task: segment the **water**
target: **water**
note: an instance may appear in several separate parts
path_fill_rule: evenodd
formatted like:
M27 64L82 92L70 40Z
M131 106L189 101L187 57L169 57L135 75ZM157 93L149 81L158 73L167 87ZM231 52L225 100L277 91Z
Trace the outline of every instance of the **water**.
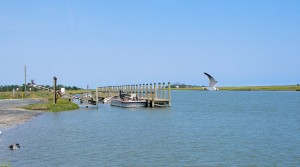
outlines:
M22 125L8 131L0 137L0 160L9 161L14 166L28 166L32 167L47 166L299 166L300 162L300 92L228 92L172 91L172 108L154 108L125 109L106 105L100 105L100 110L83 108L76 111L56 113L47 112ZM16 142L20 143L21 149L14 151L7 150L9 145Z

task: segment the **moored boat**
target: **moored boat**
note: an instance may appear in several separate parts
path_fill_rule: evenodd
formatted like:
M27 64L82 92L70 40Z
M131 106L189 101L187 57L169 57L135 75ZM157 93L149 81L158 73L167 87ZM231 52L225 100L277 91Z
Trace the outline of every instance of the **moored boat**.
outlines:
M125 101L127 100L118 99L114 99L112 100L111 101L111 105L114 106L122 107L127 108L145 107L146 107L146 100L142 100L136 101L129 100Z
M120 96L117 96L111 99L111 105L114 106L122 107L127 108L146 107L147 105L147 104L146 100L142 99L138 99L136 95L134 94L122 94L120 91Z

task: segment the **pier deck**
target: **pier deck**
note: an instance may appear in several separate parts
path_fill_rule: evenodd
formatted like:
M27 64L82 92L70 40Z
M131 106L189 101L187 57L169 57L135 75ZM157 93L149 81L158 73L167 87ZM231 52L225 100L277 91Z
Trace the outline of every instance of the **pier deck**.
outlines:
M171 96L170 83L169 81L167 86L166 87L165 83L144 84L142 84L129 85L115 86L97 87L98 97L100 99L111 98L115 96L119 96L121 92L124 93L131 94L135 94L137 99L143 99L147 101L147 106L150 107L170 107L171 105Z

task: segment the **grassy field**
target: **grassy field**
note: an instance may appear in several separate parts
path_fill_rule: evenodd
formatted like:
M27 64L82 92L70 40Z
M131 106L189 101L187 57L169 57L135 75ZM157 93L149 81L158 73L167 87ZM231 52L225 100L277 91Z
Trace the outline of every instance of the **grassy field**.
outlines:
M249 86L233 87L221 87L220 90L237 91L300 91L300 86L292 85L287 85L285 86Z
M53 96L53 93L48 91L36 91L34 92L27 92L26 94L26 98L43 98L47 99L52 97L50 96ZM20 99L24 98L24 92L16 92L13 96L13 93L11 92L0 92L0 99Z
M49 100L49 102L47 102L39 104L34 104L23 107L24 109L31 110L42 110L55 112L71 110L78 109L79 107L78 105L70 101L68 100L70 99L59 98L61 99L58 99L56 104L53 103L53 100Z
M74 103L69 101L69 99L60 98L57 100L57 104L53 104L53 93L48 91L37 91L33 92L27 92L26 94L26 98L37 98L44 99L45 103L31 105L23 107L24 109L33 110L42 110L55 112L62 111L78 109L79 107L78 105ZM22 92L16 92L14 96L13 96L12 92L0 92L0 99L20 99L24 98L24 93Z
M70 95L74 94L77 94L86 93L86 90L82 89L83 90L67 90L66 93L68 94L72 94ZM92 90L88 90L89 92ZM95 91L94 89L93 91Z
M300 86L294 85L285 85L281 86L249 86L231 87L217 87L222 91L300 91ZM172 90L195 90L204 91L202 87L194 87L190 88L172 88Z

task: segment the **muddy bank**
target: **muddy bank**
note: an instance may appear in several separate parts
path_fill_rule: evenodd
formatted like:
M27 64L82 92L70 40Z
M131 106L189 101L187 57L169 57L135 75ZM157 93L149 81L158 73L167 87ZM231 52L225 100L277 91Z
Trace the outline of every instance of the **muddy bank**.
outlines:
M16 108L18 107L25 106L31 104L40 103L44 102L40 99L20 99L16 100L0 100L0 128L7 128L15 126L23 123L42 113L41 111L32 111Z

